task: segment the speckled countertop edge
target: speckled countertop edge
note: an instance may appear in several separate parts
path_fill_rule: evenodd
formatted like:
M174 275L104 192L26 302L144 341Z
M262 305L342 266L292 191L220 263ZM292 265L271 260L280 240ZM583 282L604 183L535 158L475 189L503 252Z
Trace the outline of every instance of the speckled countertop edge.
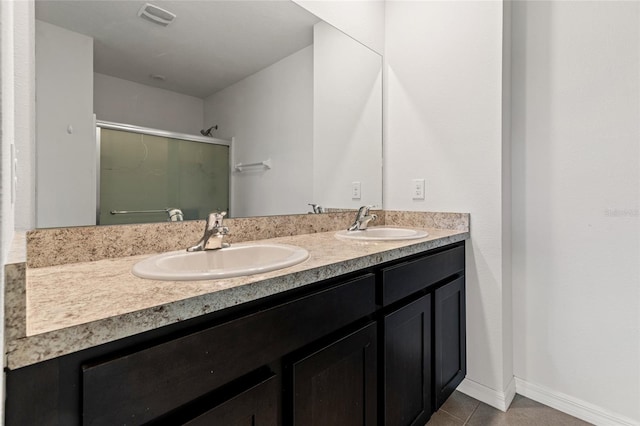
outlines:
M469 231L428 229L429 237L413 241L375 243L347 242L336 239L333 231L329 232L270 239L269 241L296 245L306 248L310 253L310 259L303 263L289 268L264 274L222 280L179 282L144 280L131 275L130 269L133 264L146 256L137 256L27 270L27 290L29 297L27 304L27 336L7 341L7 367L14 369L91 347L254 300L407 256L468 239ZM52 299L51 295L64 295L65 301ZM92 283L86 283L89 270ZM116 305L109 309L104 303ZM62 283L66 283L67 288L61 288ZM141 293L149 296L141 299Z

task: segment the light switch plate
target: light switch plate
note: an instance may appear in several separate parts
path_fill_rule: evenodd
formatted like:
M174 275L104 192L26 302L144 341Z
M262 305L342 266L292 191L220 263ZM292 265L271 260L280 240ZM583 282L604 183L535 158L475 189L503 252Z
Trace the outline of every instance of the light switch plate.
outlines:
M351 198L354 200L360 200L361 198L361 182L357 181L353 181L351 187Z
M424 200L425 198L425 180L423 179L413 179L412 182L412 199L415 200Z

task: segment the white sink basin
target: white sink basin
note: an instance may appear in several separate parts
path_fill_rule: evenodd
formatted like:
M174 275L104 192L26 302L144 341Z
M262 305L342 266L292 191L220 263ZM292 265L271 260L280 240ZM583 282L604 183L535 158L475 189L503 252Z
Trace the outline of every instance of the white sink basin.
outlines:
M412 229L400 228L372 227L362 231L339 231L336 233L336 237L344 239L367 241L383 241L406 240L419 239L429 235L426 231Z
M259 244L234 244L227 248L200 252L188 252L184 250L166 253L153 256L136 263L132 269L132 273L138 277L151 279L176 281L185 280L201 280L225 278L243 276L267 272L289 267L305 261L309 256L308 251L299 247L290 245L261 243Z

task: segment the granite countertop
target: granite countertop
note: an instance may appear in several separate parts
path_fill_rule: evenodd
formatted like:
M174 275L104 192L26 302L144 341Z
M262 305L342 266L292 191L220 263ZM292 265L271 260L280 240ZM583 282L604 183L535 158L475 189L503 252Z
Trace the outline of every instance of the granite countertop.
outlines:
M195 281L160 281L138 278L131 274L132 265L150 255L143 255L26 269L26 324L25 335L7 339L7 367L14 369L209 313L385 262L464 240L469 238L469 230L427 229L429 236L418 240L386 242L365 242L337 240L334 231L274 238L267 241L301 246L309 251L309 260L295 266L267 273L226 279Z

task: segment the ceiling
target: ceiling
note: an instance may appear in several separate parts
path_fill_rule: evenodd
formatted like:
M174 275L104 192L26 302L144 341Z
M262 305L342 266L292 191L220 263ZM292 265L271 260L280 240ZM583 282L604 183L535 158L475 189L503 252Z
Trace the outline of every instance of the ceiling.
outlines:
M137 16L139 9L147 2L134 0L82 1L36 0L35 12L37 19L92 37L94 41L94 71L100 73L201 98L206 97L270 65L313 43L313 26L319 19L290 0L261 1L231 0L209 1L148 1L178 16L171 24L164 27ZM163 75L164 81L153 79L150 75Z

